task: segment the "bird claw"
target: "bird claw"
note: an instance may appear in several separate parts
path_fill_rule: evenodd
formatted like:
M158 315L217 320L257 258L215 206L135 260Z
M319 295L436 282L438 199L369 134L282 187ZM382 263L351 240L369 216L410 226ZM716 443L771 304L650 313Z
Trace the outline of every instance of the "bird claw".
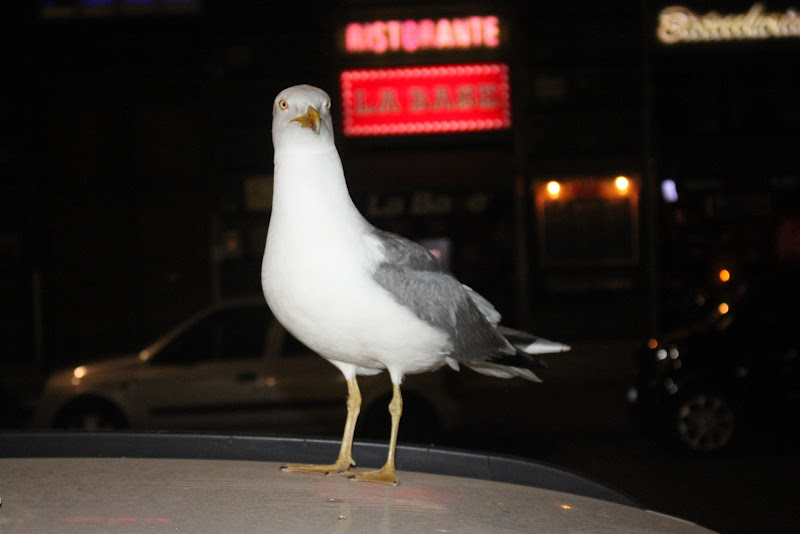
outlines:
M347 474L349 472L350 466L354 464L352 461L348 462L345 461L332 464L323 465L315 464L305 464L291 463L281 466L281 470L285 472L294 472L312 474L324 476L333 473Z
M367 482L373 482L396 486L399 481L394 468L384 466L384 467L378 470L358 472L341 473L346 476L351 480Z

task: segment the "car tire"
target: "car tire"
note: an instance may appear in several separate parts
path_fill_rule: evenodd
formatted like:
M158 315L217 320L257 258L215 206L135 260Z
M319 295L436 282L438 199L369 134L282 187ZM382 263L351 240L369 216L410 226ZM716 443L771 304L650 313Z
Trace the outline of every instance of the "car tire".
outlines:
M728 448L735 435L738 419L732 403L727 399L725 395L714 391L694 391L681 396L675 405L673 413L671 430L675 441L682 449L699 454L712 454L721 452Z
M428 400L414 393L404 393L403 398L403 412L399 427L399 441L419 443L430 443L436 441L441 434L441 428L440 419L434 407ZM377 399L365 410L359 421L360 430L359 434L364 437L379 440L389 440L391 420L388 408L391 396L387 395Z
M121 411L111 403L98 399L85 399L74 402L66 407L56 419L54 427L60 429L84 430L89 431L118 430L129 428L127 422Z

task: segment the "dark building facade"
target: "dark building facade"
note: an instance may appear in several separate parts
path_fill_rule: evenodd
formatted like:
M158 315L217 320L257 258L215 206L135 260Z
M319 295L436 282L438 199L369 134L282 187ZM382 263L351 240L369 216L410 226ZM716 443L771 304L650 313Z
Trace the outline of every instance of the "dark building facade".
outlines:
M774 3L725 2L725 6L704 2L670 10L655 7L649 18L655 21L657 38L652 41L648 63L652 76L652 109L655 167L659 181L672 180L676 184L678 197L674 202L663 202L659 220L660 260L664 298L662 323L675 326L690 310L703 304L733 298L735 293L778 263L797 261L799 188L800 180L795 154L800 138L800 104L795 94L794 65L800 57L800 21L796 4ZM721 281L720 272L726 270L731 278Z
M0 250L3 302L0 311L4 360L47 366L138 346L198 308L221 298L260 292L259 269L269 215L272 163L270 132L272 99L285 86L306 82L326 88L337 104L345 100L340 73L346 70L498 63L508 69L510 124L488 130L406 135L346 135L342 109L336 111L337 141L355 202L374 224L421 241L438 251L459 278L491 299L511 323L563 339L651 336L698 291L709 291L717 268L727 267L738 275L778 260L774 232L788 218L797 194L797 168L793 163L800 113L792 82L798 39L663 43L656 38L662 6L649 2L576 2L544 6L461 4L318 2L290 24L267 2L90 2L42 1L10 14L4 57L14 80L3 93L4 130L0 158L3 172ZM404 38L401 24L375 27L386 42L365 41L382 52L347 52L347 25L412 21ZM454 45L423 46L427 21L449 21ZM717 9L749 12L749 4L734 8L704 2L686 8L698 15ZM479 105L481 92L470 98L456 88L449 106ZM674 180L678 202L666 202L661 190L663 179ZM361 111L376 110L381 101L360 100ZM550 181L561 185L558 194L547 193ZM627 187L615 190L617 177L625 177ZM457 45L460 30L472 45Z

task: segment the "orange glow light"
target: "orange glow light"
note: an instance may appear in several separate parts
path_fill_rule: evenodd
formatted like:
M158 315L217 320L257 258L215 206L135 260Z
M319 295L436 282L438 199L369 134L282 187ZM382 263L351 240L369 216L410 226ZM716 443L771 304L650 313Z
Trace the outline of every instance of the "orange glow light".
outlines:
M719 277L720 281L724 282L728 282L729 281L731 277L731 273L726 269L722 269L719 273Z
M547 183L546 188L548 195L552 198L558 198L561 188L560 184L556 181L551 181Z
M729 311L729 306L727 303L723 302L718 307L718 311L723 315L728 313Z
M629 180L624 176L618 176L615 180L615 185L620 193L624 193L628 191L629 187Z

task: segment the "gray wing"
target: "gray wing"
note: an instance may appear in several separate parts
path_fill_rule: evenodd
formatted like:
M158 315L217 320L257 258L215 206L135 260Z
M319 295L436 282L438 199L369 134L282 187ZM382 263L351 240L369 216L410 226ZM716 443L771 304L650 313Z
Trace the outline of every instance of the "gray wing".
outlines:
M497 326L503 317L501 315L488 300L468 286L462 284L462 288L466 291L484 316L492 325Z
M499 320L499 315L487 300L478 295L480 306L473 299L477 293L463 285L447 271L436 257L420 245L391 233L376 230L375 236L382 245L386 260L378 265L373 275L376 282L392 295L397 302L411 310L417 317L446 332L450 337L453 347L452 358L465 363L484 361L503 355L514 355L516 351L496 330L484 314L484 309Z

